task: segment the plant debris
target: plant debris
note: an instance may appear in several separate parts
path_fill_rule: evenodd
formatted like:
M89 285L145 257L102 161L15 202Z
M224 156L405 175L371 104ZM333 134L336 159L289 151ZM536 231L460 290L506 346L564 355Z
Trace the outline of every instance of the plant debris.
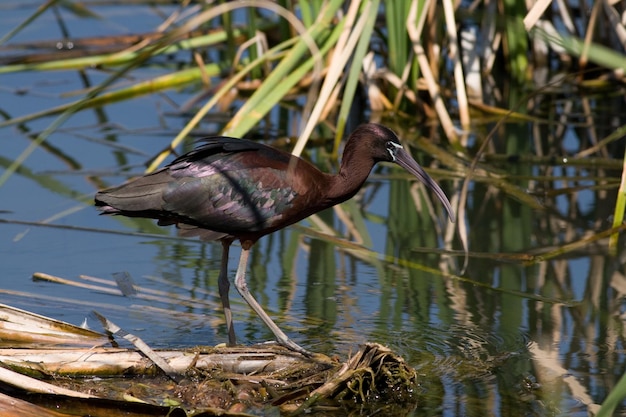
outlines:
M315 414L321 413L325 415L375 408L400 406L405 410L416 405L417 373L389 349L375 343L367 343L344 363L320 354L309 358L272 344L244 347L198 347L181 350L154 351L178 376L174 379L168 377L139 350L100 346L56 347L29 349L0 349L0 389L9 398L0 397L0 403L10 400L24 402L23 408L40 407L57 417L67 415L115 416L120 415L240 416L246 413L258 414L259 410L274 409L290 415ZM68 343L76 338L73 333L85 331L68 324ZM6 334L0 325L0 339L15 332ZM104 338L94 334L94 340L101 342ZM3 305L5 312L12 308Z

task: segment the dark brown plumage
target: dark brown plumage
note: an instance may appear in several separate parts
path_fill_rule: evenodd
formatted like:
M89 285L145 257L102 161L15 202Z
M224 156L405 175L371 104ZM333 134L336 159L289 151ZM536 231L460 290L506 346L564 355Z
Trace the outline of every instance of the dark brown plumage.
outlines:
M242 251L234 285L242 296L272 331L279 343L295 351L305 354L309 353L287 337L269 317L248 291L245 279L249 249L261 237L299 221L315 213L347 200L356 194L377 162L395 162L414 175L432 189L444 205L452 222L455 218L451 206L442 190L402 147L396 135L389 129L379 124L366 124L358 127L350 136L346 144L339 173L335 175L324 173L308 162L272 147L246 140L226 137L213 137L202 140L203 144L194 150L178 158L164 168L114 188L98 192L94 200L102 213L158 219L160 225L176 225L184 236L199 236L205 240L222 240L223 252L219 285L231 346L236 343L228 297L229 282L227 276L228 254L231 243L235 240L241 241Z

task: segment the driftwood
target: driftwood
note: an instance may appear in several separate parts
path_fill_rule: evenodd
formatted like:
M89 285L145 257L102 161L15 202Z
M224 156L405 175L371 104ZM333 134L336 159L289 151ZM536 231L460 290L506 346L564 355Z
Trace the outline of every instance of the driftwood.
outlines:
M0 338L6 347L10 337L20 333L20 349L0 348L0 409L6 410L7 404L13 404L14 415L65 416L70 415L115 416L187 416L239 416L273 407L284 414L330 414L398 407L405 412L415 406L417 383L416 372L388 349L377 344L367 344L343 364L320 354L310 359L275 345L225 348L199 347L189 349L150 351L166 363L176 377L168 376L140 350L106 346L107 336L0 304ZM24 349L24 340L36 340L37 349ZM42 341L53 341L49 348L42 348ZM25 320L21 331L19 322ZM57 345L76 345L61 348Z

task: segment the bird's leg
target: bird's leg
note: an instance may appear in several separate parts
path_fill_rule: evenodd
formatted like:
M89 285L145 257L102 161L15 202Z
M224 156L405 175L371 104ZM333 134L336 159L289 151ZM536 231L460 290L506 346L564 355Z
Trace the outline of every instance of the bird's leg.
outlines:
M218 282L219 294L222 302L225 319L228 331L228 346L236 346L236 339L229 300L229 293L230 283L228 279L228 270L229 250L232 240L224 239L222 242L223 251L222 249L221 267Z
M247 263L250 249L253 243L245 240L242 244L242 250L238 267L235 279L235 287L243 298L273 333L278 343L283 346L291 350L302 354L308 357L314 356L313 354L292 341L274 322L250 293L247 286L246 276Z

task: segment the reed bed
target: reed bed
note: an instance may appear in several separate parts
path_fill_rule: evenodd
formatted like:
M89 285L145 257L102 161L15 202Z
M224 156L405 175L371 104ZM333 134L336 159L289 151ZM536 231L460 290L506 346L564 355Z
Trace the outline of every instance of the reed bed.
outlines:
M185 126L171 129L165 121L155 129L173 139L147 155L123 143L102 139L104 147L142 155L142 164L131 166L120 163L120 170L150 172L195 137L214 134L260 138L331 167L336 161L344 135L361 120L381 121L393 127L409 144L424 153L423 161L433 175L447 184L461 221L456 226L436 226L433 234L422 237L408 236L405 225L390 225L390 240L408 242L402 253L377 254L366 248L371 242L363 220L381 221L375 214L348 204L336 209L342 230L317 215L309 227L299 226L294 246L302 245L302 235L318 239L378 268L393 265L424 271L445 278L444 290L451 293L461 284L486 288L507 296L519 296L520 290L466 277L488 277L492 272L468 266L468 259L488 258L533 269L535 280L523 297L542 306L573 305L572 290L564 274L567 260L580 253L619 254L626 194L624 137L626 122L620 115L596 107L600 101L610 109L622 109L626 42L623 2L491 1L458 2L429 0L404 2L358 1L247 1L210 3L186 1L47 1L0 34L0 75L68 71L97 81L58 94L58 103L20 114L1 104L0 129L16 128L31 141L18 157L1 159L0 190L14 174L33 181L84 206L91 198L48 176L35 173L27 162L35 151L42 148L99 189L106 185L100 174L88 170L46 141L56 132L78 135L68 124L88 111L98 112L115 104L185 92L185 101L171 100L175 115ZM146 33L73 37L70 21L96 19L111 7L127 7L158 18L159 23ZM404 218L415 218L415 208L424 208L421 221L439 218L422 189L393 185L388 204ZM615 300L602 299L592 272L609 269L608 260L594 257L585 306L611 305L613 315L620 317ZM44 18L54 19L62 34L56 39L20 40L22 35ZM412 255L443 241L445 260L431 269L412 263ZM626 395L626 381L619 380L596 415L609 415ZM581 192L591 192L600 207L587 216L581 216ZM12 221L36 227L62 227L53 222L70 214L64 211L40 222ZM621 281L617 273L603 283L620 293ZM159 234L157 227L131 220L134 228ZM0 5L0 12L29 6L16 1ZM521 235L519 224L538 223L534 233ZM490 224L490 231L468 233L475 224ZM3 86L16 95L34 93L15 86ZM575 319L580 329L586 326L584 309ZM101 127L120 134L113 123ZM406 208L405 194L410 195L414 204ZM501 195L514 203L500 204ZM607 214L602 206L615 207ZM495 240L493 230L503 231ZM536 356L543 351L533 345ZM572 134L578 143L570 146ZM603 220L612 214L610 225Z

